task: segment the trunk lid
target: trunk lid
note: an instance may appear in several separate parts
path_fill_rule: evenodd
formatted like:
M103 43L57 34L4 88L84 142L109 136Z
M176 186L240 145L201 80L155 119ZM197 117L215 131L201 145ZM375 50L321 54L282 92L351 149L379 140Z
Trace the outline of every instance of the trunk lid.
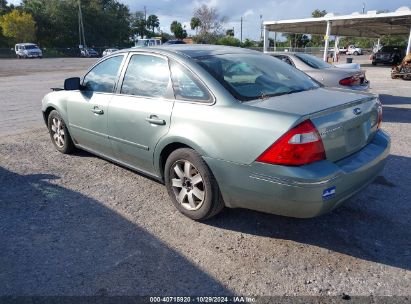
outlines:
M316 127L322 139L324 146L327 158L332 161L337 161L359 150L369 143L372 139L377 130L378 116L378 106L376 102L376 96L365 93L360 94L345 90L335 89L321 88L315 90L274 97L264 100L260 100L247 103L248 105L300 116L296 123L298 123L306 119L310 119Z

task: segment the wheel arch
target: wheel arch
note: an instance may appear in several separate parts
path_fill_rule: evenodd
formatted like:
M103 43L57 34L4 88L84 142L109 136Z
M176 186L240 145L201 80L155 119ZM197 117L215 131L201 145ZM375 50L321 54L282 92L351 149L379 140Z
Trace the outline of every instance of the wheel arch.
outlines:
M56 110L60 115L65 122L68 128L69 128L68 122L67 103L61 96L58 92L51 92L45 96L42 102L42 107L43 117L47 126L47 120L49 115L51 111Z
M205 155L203 149L191 141L184 138L173 138L166 141L164 141L158 144L154 152L154 169L158 174L162 181L164 181L164 169L166 161L169 155L174 151L181 148L188 148L194 150L201 155Z
M48 106L45 110L44 112L43 110L43 118L46 125L47 127L48 123L48 118L51 112L52 111L54 110L59 111L53 106Z

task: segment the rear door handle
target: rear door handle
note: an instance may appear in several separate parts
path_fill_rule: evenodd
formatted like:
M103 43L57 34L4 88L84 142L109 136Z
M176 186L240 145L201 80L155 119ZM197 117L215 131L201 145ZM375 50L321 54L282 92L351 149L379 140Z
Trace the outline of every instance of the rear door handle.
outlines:
M165 125L166 123L166 121L162 119L159 119L158 116L154 115L150 115L150 116L145 119L145 120L151 124L158 125Z
M95 114L100 115L104 114L104 112L101 108L100 110L97 106L89 110Z

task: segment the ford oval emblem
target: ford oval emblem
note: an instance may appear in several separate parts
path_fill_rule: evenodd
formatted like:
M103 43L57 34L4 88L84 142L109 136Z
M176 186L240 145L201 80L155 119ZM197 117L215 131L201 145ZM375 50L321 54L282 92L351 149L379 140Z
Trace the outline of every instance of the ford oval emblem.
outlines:
M363 111L359 108L355 108L353 111L354 114L356 115L360 115L362 112Z

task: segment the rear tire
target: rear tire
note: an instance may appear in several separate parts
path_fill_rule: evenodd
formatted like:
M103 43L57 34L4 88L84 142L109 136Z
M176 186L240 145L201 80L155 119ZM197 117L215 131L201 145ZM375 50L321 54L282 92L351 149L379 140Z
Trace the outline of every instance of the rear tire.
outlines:
M177 209L186 216L194 220L204 220L212 217L221 212L224 207L224 203L216 180L210 169L200 155L194 150L187 148L181 148L172 152L168 158L165 165L165 182L170 198Z
M375 66L378 64L376 62L372 62L372 65Z
M48 119L48 127L51 139L56 149L60 152L64 154L68 154L72 153L75 147L68 130L64 121L56 110L50 112Z

